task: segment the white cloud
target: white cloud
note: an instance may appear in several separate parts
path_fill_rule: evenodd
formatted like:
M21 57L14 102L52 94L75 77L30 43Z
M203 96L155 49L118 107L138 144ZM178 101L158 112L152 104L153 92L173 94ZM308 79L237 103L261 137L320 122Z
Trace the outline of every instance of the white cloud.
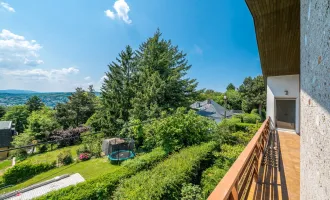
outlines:
M90 80L92 79L90 78L92 77L88 76L83 79L87 81Z
M115 17L115 13L109 10L105 10L107 11L104 11L106 16L112 19L116 18Z
M4 2L0 2L1 7L2 7L8 11L11 12L15 12L14 8L12 8L9 4Z
M34 40L30 41L26 40L24 36L16 35L8 30L4 29L0 33L0 67L4 67L11 68L17 67L21 65L35 66L43 64L43 60L39 59L38 51L43 47Z
M100 91L103 83L107 76L105 75L101 77L96 83L94 81L93 84L96 91Z
M105 75L101 77L99 81L99 82L103 83L104 81L105 79L106 81L107 76Z
M74 67L69 67L71 68L54 69L46 70L37 68L37 69L14 70L9 70L5 68L0 68L0 75L10 76L11 78L21 80L40 80L55 81L59 81L66 80L67 76L71 74L77 74L80 70Z
M129 13L130 9L128 5L125 1L126 0L118 0L114 3L113 7L115 11L115 12L108 10L104 11L107 17L112 18L110 19L115 19L116 17L124 21L125 23L130 24L132 23L132 19L131 21L128 15L128 11Z

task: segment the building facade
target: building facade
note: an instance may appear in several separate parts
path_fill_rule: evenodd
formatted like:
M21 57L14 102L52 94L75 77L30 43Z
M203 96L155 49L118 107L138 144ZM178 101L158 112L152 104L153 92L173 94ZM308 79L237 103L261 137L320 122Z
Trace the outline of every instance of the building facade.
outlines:
M301 199L330 199L330 0L301 0L300 10L301 16L300 20L301 26L300 46L301 58L300 62L301 82L300 86L301 108L301 149L301 167Z
M246 0L254 20L262 69L267 85L267 115L274 121L276 128L293 130L300 135L300 199L329 199L330 193L330 79L330 0L273 0L269 1L255 0Z
M9 149L10 146L13 139L13 135L15 134L15 129L14 131L13 125L11 121L0 121L0 150L5 150ZM8 152L0 152L0 160L6 159L8 156Z

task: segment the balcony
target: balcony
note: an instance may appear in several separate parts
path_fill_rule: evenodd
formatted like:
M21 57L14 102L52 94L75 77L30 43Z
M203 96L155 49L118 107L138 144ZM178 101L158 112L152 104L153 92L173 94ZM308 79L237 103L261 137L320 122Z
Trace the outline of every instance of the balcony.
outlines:
M226 174L208 198L210 200L223 200L232 199L236 200L241 199L253 199L257 200L264 199L270 199L274 200L281 199L299 199L300 195L300 136L294 133L277 131L274 127L272 120L269 117L264 123Z

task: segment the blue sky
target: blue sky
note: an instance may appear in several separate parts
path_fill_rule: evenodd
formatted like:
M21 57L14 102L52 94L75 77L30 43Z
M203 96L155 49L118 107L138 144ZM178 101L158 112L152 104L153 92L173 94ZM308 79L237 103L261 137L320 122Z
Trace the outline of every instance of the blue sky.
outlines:
M197 0L106 0L92 1L70 0L45 1L41 0L0 0L0 89L22 89L38 91L73 91L76 86L87 87L88 84L92 84L99 88L108 65L126 45L130 45L135 49L158 29L159 27L165 39L171 39L173 43L188 54L187 58L192 67L188 74L189 77L198 79L199 87L223 91L230 82L238 87L246 76L255 76L261 74L260 63L252 18L244 0L211 0L207 1Z

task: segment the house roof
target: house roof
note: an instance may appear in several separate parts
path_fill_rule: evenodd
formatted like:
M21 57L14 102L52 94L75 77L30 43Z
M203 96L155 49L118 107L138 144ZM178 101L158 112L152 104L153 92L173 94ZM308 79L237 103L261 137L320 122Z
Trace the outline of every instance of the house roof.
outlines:
M253 17L254 21L255 29L259 52L262 71L265 77L272 76L286 75L299 74L300 72L300 0L294 0L268 1L262 0L245 0Z
M11 129L12 123L12 121L0 121L0 130L3 129Z
M12 133L11 129L12 123L11 121L0 121L0 148L4 147L8 147L11 146L12 138Z
M225 117L225 111L226 113L226 117L230 117L234 114L233 113L231 110L227 110L223 107L214 101L212 100L205 100L205 101L193 103L190 107L197 110L197 113L200 115L211 118L217 121L218 122Z

